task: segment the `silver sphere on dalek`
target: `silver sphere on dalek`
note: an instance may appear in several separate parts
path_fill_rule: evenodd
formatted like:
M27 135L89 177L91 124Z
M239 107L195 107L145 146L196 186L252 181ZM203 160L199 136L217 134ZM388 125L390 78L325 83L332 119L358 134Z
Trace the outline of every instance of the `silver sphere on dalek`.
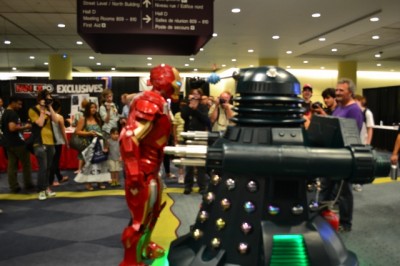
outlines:
M167 147L164 152L186 157L195 156L190 162L206 166L211 177L207 192L204 196L196 219L189 233L175 240L171 243L168 259L172 266L205 265L213 266L262 265L359 265L355 254L347 250L331 224L321 216L321 209L315 195L317 190L315 179L319 177L327 177L336 180L346 179L355 180L359 183L369 183L377 176L385 176L389 171L390 163L387 158L381 158L375 154L371 147L361 145L356 124L350 119L331 117L318 117L313 120L308 131L304 129L304 110L301 106L300 85L296 77L282 68L271 66L242 69L238 74L234 74L237 84L234 110L237 114L232 120L236 126L230 126L221 138L209 132L209 139L214 138L213 143L204 149L204 157L198 155L202 152L185 151L182 147Z

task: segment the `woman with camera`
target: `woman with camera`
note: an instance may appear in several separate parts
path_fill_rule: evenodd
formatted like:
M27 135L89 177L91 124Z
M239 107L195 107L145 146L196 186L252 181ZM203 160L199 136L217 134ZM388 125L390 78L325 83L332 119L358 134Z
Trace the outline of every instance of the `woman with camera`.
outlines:
M29 118L32 122L31 142L33 143L33 153L34 153L38 163L38 178L37 185L39 192L38 199L41 200L56 196L56 193L51 190L49 186L50 174L51 169L55 152L54 134L52 127L52 121L56 123L58 122L58 116L52 107L53 99L48 90L42 90L37 97L37 104L29 109L28 114Z

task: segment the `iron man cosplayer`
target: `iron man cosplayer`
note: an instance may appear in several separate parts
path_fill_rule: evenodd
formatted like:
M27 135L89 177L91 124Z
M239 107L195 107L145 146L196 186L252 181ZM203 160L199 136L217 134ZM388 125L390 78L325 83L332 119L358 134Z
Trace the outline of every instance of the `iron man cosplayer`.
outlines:
M162 187L159 175L159 169L163 159L163 149L167 143L171 129L171 123L169 114L168 105L165 99L178 99L178 95L181 84L179 73L176 69L168 65L159 65L151 70L150 77L150 82L153 87L151 91L145 91L135 96L132 101L126 125L121 133L120 142L121 154L125 167L125 191L127 204L130 210L132 221L123 231L122 240L125 250L124 259L119 266L141 266L146 265L144 260L157 258L164 256L164 249L150 240L152 233L159 215L165 204L161 204L161 191Z

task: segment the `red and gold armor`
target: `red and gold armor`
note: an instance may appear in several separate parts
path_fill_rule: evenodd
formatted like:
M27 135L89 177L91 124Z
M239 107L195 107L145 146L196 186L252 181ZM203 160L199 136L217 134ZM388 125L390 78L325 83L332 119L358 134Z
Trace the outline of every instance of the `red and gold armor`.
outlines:
M146 265L144 260L157 258L164 255L164 249L151 241L151 234L161 211L165 204L161 204L161 195L162 185L159 175L160 166L163 160L163 149L167 143L171 130L171 125L166 98L175 98L174 94L178 93L181 83L178 70L168 65L161 65L152 69L150 75L150 82L153 86L152 90L143 92L135 97L132 101L126 125L122 130L120 139L121 153L125 168L125 191L127 204L131 213L132 221L125 229L122 235L122 240L125 250L124 259L119 266L141 266Z

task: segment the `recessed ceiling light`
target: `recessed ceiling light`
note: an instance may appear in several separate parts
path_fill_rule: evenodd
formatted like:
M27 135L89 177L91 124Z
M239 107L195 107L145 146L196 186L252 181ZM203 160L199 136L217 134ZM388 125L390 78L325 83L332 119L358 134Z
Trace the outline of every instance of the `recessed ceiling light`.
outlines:
M100 66L102 64L99 62L97 62L96 65Z
M306 60L302 62L304 63L305 64L306 64L310 62Z
M220 66L225 67L226 67L226 64L223 64Z
M249 67L254 67L254 65L249 65Z
M285 67L288 69L290 69L292 67L289 65Z
M233 13L240 13L241 11L241 9L239 8L234 8L230 11Z
M380 20L379 17L371 17L370 20L372 22L376 22Z
M236 62L238 60L236 59L231 59L232 62Z
M381 56L381 54L380 53L373 55L377 58L380 58Z
M147 63L147 66L152 66L152 63Z
M11 42L10 40L6 40L5 39L4 44L8 45L12 43Z
M34 58L35 60L35 56L29 56L29 59L33 60Z
M96 58L93 56L89 56L90 61L91 60L94 60Z
M319 13L314 13L311 15L313 18L317 18L321 16L321 14Z
M189 58L190 61L194 61L196 59L194 58Z
M48 65L48 62L45 62L42 64L47 65Z
M12 67L12 70L15 71L18 69L16 67Z
M380 39L380 36L379 35L375 35L371 37L373 38L372 39L376 40Z
M287 52L286 50L286 54L292 54L292 51L288 50Z
M381 63L377 63L376 66L381 67L382 66Z
M60 28L64 28L67 26L65 24L61 23L60 23L56 26Z
M281 37L277 35L273 35L275 36L272 36L272 39L276 40L280 38Z
M190 65L186 63L186 64L183 65L186 67L190 66Z
M249 53L253 53L255 51L253 49L249 49L248 52Z
M321 66L320 69L323 70L326 68L323 66Z
M76 44L79 45L83 45L83 42L81 41L77 41Z
M147 60L152 60L152 57L147 57Z
M336 48L332 48L331 51L333 52L337 52L339 50Z
M112 67L111 70L114 71L117 69L114 67Z
M200 51L204 51L204 48L200 48Z
M193 71L197 72L198 70L196 67Z
M212 35L213 37L217 37L219 35L217 33L213 33Z
M324 37L320 37L322 38L317 39L322 42L322 41L326 41L326 38Z

